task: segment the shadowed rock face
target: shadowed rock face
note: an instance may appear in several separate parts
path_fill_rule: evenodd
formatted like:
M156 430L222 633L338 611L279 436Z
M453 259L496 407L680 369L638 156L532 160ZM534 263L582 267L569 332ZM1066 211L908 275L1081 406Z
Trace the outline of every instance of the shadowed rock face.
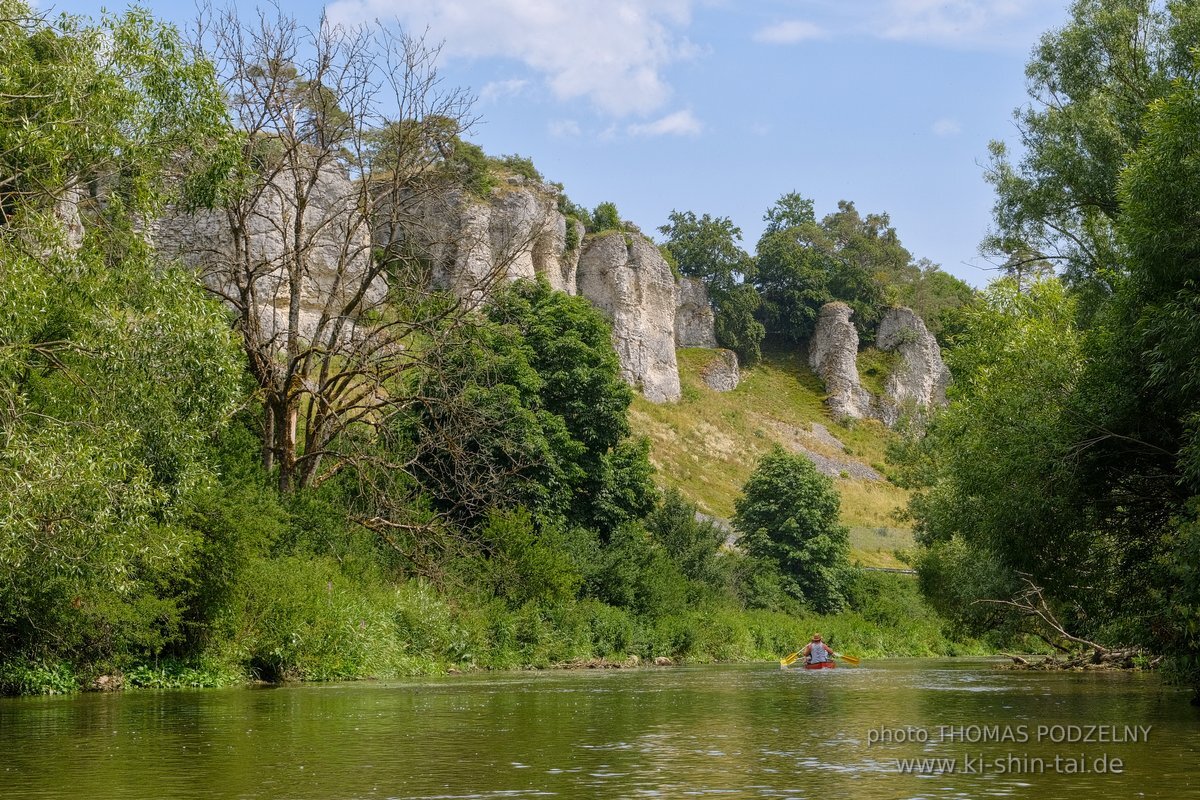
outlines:
M640 234L606 232L585 241L577 270L578 292L603 311L612 324L614 345L619 359L623 378L641 391L651 402L673 402L681 396L675 348L676 283L670 269L655 245Z
M885 313L877 333L877 347L881 350L898 352L901 356L900 363L885 382L885 393L899 408L914 406L921 409L946 405L946 391L951 375L942 359L939 345L922 320L915 312L906 308L892 308Z
M740 382L740 373L737 355L733 351L725 349L715 350L715 356L701 371L702 380L710 388L719 392L727 392L737 388Z
M707 291L702 281L696 278L683 277L678 280L677 307L675 321L675 342L677 347L718 348L715 334L715 322Z
M827 403L832 413L838 417L863 418L872 416L873 396L861 385L857 369L858 333L850 319L853 313L849 305L839 302L825 304L820 310L817 324L809 344L809 364L825 383L827 394Z

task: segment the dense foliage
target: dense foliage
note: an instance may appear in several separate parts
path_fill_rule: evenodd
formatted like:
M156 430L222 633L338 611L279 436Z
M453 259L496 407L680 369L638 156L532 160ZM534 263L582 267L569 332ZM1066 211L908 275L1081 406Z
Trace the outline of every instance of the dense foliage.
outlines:
M185 272L157 262L134 228L140 215L160 208L173 152L187 152L218 128L219 96L204 65L189 61L174 34L137 13L87 26L67 20L48 27L17 3L5 2L0 17L0 97L5 215L0 231L0 423L3 439L0 457L0 652L32 658L68 651L90 659L108 659L124 652L153 657L179 635L188 612L186 597L162 589L180 581L202 581L193 558L203 538L185 522L187 510L214 482L206 444L240 402L242 368L223 312ZM111 202L89 208L82 186L111 178ZM80 213L88 217L87 235L71 240ZM30 96L55 99L30 104Z
M701 279L707 289L715 314L715 331L718 344L736 352L742 365L752 365L761 358L761 344L766 331L755 315L761 304L759 294L745 281L754 273L755 263L740 247L741 231L729 218L712 218L708 213L698 218L694 213L672 211L667 225L660 226L659 231L667 237L664 248L684 276Z
M845 537L827 481L780 455L748 489L743 520L765 544L748 554L726 546L727 532L675 494L659 496L645 442L630 436L631 389L621 381L608 323L591 305L538 282L486 287L487 302L468 303L428 284L430 254L419 235L399 236L380 249L362 230L373 201L392 213L385 223L411 222L401 204L440 192L489 193L500 174L542 180L527 158L490 159L462 137L470 118L458 92L430 96L433 50L385 30L308 29L281 15L248 37L235 16L206 20L215 66L141 11L91 24L67 18L50 24L16 0L0 0L0 502L0 692L70 691L105 675L139 686L210 685L257 678L326 680L443 671L449 666L507 668L630 658L765 658L790 650L816 627L861 653L945 653L957 648L909 583L853 575L845 570ZM747 257L724 245L739 234L726 221L680 215L677 224L719 233L711 264L699 267L700 248L678 253L689 272L719 282L722 340L750 355L762 337ZM154 249L142 232L167 209L215 209L240 246L220 265L229 281L216 288ZM331 274L349 288L300 325L300 289L317 272L313 240L340 235ZM253 255L262 196L282 197L296 233L270 264ZM304 215L324 167L353 177L329 206L344 209L334 226ZM611 202L587 212L561 197L565 209L592 230L626 228ZM760 483L788 499L787 513L767 514ZM282 328L257 316L266 298L288 319ZM379 72L381 53L412 71ZM385 91L406 102L399 114L376 93Z
M972 605L973 599L1008 600L1033 586L1043 588L1048 610L1071 635L1105 645L1137 645L1171 655L1181 674L1200 677L1200 607L1197 603L1196 512L1200 488L1196 354L1200 341L1195 205L1200 185L1195 156L1200 134L1200 88L1191 45L1198 21L1196 4L1113 0L1075 2L1069 24L1045 37L1028 69L1034 103L1018 115L1027 151L1020 165L1011 165L998 145L991 177L997 189L995 248L1062 265L1062 278L1029 285L1012 278L990 289L983 305L969 313L951 363L956 380L950 409L931 426L928 440L911 446L912 481L927 488L912 505L927 548L921 578L939 605L977 630L1024 623L1011 606ZM1041 634L1063 646L1063 631L1039 626Z
M778 569L785 591L822 612L838 611L843 605L848 568L848 530L838 522L839 500L831 479L819 473L811 460L802 455L788 454L778 447L763 458L746 484L743 495L737 502L733 523L748 554Z
M783 195L763 216L767 224L752 258L740 248L741 230L728 219L675 211L659 230L667 237L663 248L683 274L703 280L714 309L718 343L737 352L743 363L752 364L759 359L764 338L791 344L805 342L811 336L820 308L830 301L841 300L854 308L854 320L864 337L870 338L886 307L904 305L914 309L945 345L957 332L959 310L974 298L974 289L925 260L917 260L903 247L886 213L862 216L851 202L840 201L837 211L818 221L812 201L794 192Z

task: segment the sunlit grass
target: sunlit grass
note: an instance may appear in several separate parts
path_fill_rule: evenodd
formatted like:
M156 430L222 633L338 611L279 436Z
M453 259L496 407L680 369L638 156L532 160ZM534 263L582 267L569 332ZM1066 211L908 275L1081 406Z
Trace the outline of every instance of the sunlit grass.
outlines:
M822 454L871 466L883 473L889 431L876 421L854 421L845 425L834 420L824 406L824 388L819 378L808 368L799 350L769 352L761 365L743 371L741 384L733 392L718 393L705 386L699 373L715 357L709 349L682 349L677 352L683 398L678 403L655 405L638 396L630 413L634 431L651 439L651 458L657 469L661 485L678 489L704 512L727 520L733 516L735 501L759 458L777 443L793 452L800 446ZM878 542L868 537L852 538L852 558L867 566L904 566L893 553L912 546L911 534L895 516L908 501L908 492L890 483L840 478L834 480L842 502L841 520L851 528L890 529L897 535ZM812 423L823 425L844 446L839 448L815 434Z

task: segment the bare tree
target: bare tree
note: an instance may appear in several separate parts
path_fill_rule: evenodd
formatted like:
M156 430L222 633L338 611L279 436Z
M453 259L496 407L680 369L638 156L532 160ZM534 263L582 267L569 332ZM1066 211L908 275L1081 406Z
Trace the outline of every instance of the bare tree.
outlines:
M219 196L218 210L179 215L158 226L159 245L171 242L202 270L206 285L232 306L263 404L262 461L267 470L276 470L281 491L317 486L347 466L374 458L377 473L412 474L417 454L348 446L372 441L412 404L427 402L411 373L436 369L438 351L452 330L475 323L471 303L430 287L431 261L468 245L442 212L461 198L472 165L459 158L463 134L473 125L472 97L462 89L444 87L436 69L439 47L379 24L349 28L323 22L312 30L276 10L247 21L232 10L205 9L196 28L195 41L214 62L225 92L236 140L232 187ZM485 296L524 242L488 242L490 270L480 278L473 296ZM378 528L406 525L375 508L366 517Z

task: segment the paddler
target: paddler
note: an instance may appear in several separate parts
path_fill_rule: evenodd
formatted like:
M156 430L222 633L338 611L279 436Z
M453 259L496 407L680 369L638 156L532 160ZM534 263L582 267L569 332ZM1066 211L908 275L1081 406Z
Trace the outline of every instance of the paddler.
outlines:
M821 633L814 633L811 640L801 651L806 667L814 667L827 664L833 666L833 660L834 653L824 644Z

